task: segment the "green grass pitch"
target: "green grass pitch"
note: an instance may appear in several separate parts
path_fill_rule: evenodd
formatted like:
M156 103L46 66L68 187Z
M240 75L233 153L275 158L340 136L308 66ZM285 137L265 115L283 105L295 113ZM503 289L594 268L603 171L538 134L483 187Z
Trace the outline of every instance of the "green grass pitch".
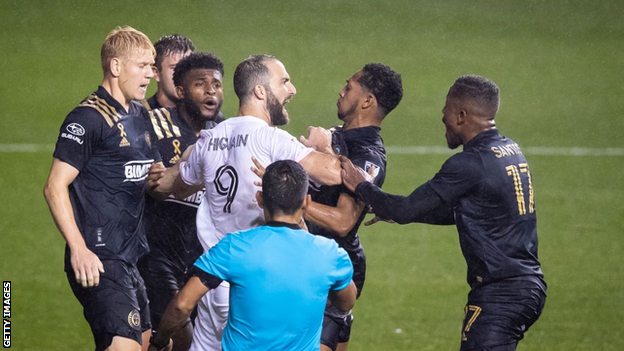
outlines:
M93 350L90 332L62 271L64 242L53 223L41 194L51 161L51 149L64 116L102 81L98 52L107 32L117 25L131 25L154 39L176 32L191 37L199 50L216 53L226 64L224 115L234 115L238 107L231 83L235 65L250 54L272 53L284 62L299 93L288 107L293 121L285 128L294 134L303 134L307 125L336 125L335 100L345 80L368 62L384 62L403 75L405 95L402 104L384 121L382 133L387 146L445 146L440 112L448 88L459 74L479 74L494 79L502 90L502 104L497 120L500 130L524 147L613 149L618 156L527 155L533 174L540 243L540 257L549 287L545 313L521 343L518 350L623 350L624 321L624 178L623 174L624 122L624 44L624 4L617 0L442 1L400 0L237 1L195 0L167 3L159 1L26 1L4 0L0 2L0 118L2 122L0 185L0 277L12 281L12 348L16 350ZM356 307L350 350L458 350L460 327L468 286L465 282L465 265L454 228L413 224L402 226L382 223L360 231L368 258L368 278L363 294ZM390 154L385 190L406 195L436 172L449 154ZM36 152L8 152L12 144L43 146Z

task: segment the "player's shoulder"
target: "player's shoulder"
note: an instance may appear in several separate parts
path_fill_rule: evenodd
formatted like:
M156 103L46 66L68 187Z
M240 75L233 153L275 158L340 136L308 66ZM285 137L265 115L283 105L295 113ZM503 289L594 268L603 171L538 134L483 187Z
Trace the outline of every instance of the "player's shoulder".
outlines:
M459 175L464 178L467 177L478 177L484 170L482 158L479 152L463 151L455 154L446 160L442 166L442 171Z
M339 250L344 250L340 248L336 241L330 238L320 235L305 232L305 236L309 236L314 245L318 249L324 254L330 256L334 256L340 253Z
M180 126L181 121L175 108L165 107L160 107L145 112L149 124L153 130L158 140L169 138L178 138L182 136L183 132L183 127Z
M122 115L114 105L110 103L104 98L95 93L92 93L81 101L68 115L66 120L81 121L87 124L99 124L103 123L108 125L110 127L114 126L117 121L123 117Z

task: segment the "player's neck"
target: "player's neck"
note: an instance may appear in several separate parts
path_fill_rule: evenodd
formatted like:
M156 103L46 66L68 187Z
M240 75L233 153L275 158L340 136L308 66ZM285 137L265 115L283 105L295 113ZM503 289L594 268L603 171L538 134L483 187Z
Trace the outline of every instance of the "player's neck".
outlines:
M267 110L251 104L245 104L240 106L238 111L237 116L250 116L258 118L266 122L268 124L272 126L270 116Z
M297 225L299 226L302 220L302 212L301 210L292 215L278 214L270 216L266 216L266 212L265 215L266 222L274 221L275 222L282 222Z
M366 127L370 126L374 126L379 127L381 123L381 119L375 116L367 115L357 115L352 118L348 117L344 119L343 130L347 130Z
M127 99L124 95L122 91L119 87L115 78L111 78L105 77L102 82L102 87L124 108L126 112L128 112L131 101Z
M184 120L191 128L195 133L198 137L200 133L205 126L207 121L200 119L193 119L188 112L183 103L179 103L181 104L175 106L181 119Z
M469 142L475 137L483 132L494 129L496 129L495 119L491 118L475 117L471 116L469 123L461 134L460 137L465 145Z
M156 93L156 99L160 106L165 107L175 107L176 103L169 98L163 91L159 89Z

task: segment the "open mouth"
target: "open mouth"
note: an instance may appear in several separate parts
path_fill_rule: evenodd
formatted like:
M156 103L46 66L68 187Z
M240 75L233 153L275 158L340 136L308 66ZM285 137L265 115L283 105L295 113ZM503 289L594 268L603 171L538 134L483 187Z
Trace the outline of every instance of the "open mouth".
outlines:
M212 110L216 108L217 106L217 102L214 100L209 100L205 102L204 101L203 106L207 109Z

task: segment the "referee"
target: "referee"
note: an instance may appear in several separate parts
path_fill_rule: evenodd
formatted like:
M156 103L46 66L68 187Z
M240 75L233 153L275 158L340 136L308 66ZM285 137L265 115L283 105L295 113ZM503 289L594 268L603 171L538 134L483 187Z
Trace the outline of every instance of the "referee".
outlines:
M499 134L494 119L499 107L499 89L493 81L479 76L462 76L456 80L448 92L442 120L446 128L446 138L449 148L454 149L463 144L463 150L449 158L434 177L407 196L390 195L364 179L364 170L355 167L346 157L341 157L344 184L359 197L373 208L376 215L371 224L381 219L395 221L402 224L416 222L457 226L462 251L468 266L467 280L471 288L465 308L460 350L488 350L503 351L514 350L526 331L539 317L544 307L546 286L537 256L538 244L536 225L536 210L530 168L519 146L513 141Z

